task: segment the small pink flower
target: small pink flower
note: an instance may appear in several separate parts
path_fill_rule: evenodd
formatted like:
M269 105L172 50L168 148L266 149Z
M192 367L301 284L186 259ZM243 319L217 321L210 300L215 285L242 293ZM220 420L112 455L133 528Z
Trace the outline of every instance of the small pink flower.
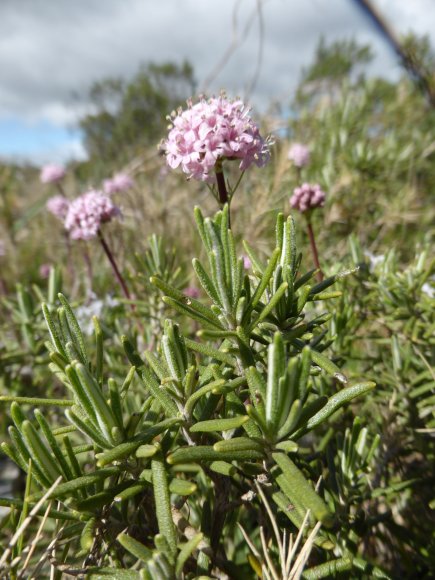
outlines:
M316 208L324 206L325 198L325 194L318 184L311 184L305 183L296 188L290 200L290 204L293 209L296 209L303 213Z
M300 143L295 143L291 145L291 146L288 152L288 159L292 161L295 166L300 168L305 166L309 163L310 157L310 152L307 146Z
M72 239L76 239L89 240L97 236L98 232L102 223L110 222L113 217L120 215L120 211L118 207L114 205L111 199L100 191L90 190L70 203L64 224Z
M184 294L188 297L192 298L197 299L200 297L200 292L198 288L193 286L191 286L184 289Z
M61 166L53 164L48 164L42 168L40 175L40 181L43 183L56 183L61 181L65 177L66 173L65 169Z
M249 270L252 266L252 265L251 261L248 256L244 255L242 257L243 261L243 265L245 270Z
M42 263L39 269L39 274L42 279L46 279L49 277L51 268L51 264L45 263L43 265Z
M112 179L104 180L103 185L103 190L107 195L111 195L117 193L121 193L133 187L134 181L130 176L124 173L119 173L114 175Z
M265 140L260 134L258 126L254 123L249 115L250 110L239 100L229 100L223 95L207 100L202 97L194 106L190 100L186 111L179 110L171 118L172 126L167 139L164 143L167 164L174 169L180 166L183 171L190 178L214 183L216 179L214 171L217 163L226 160L239 160L239 169L245 170L254 164L260 167L267 163L270 157L269 149L271 140Z
M56 217L62 220L64 220L67 214L70 203L68 199L62 195L55 195L47 200L46 205L46 209Z

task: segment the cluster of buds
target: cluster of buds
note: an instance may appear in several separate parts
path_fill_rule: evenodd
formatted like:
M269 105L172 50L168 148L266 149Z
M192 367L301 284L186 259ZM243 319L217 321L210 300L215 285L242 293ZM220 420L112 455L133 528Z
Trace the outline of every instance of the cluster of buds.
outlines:
M298 168L304 167L309 164L310 156L310 151L308 147L300 143L293 143L289 149L288 154L288 159L293 162L293 165Z
M295 188L292 196L290 199L290 204L292 208L304 213L319 207L323 207L325 202L325 194L319 184L312 184L304 183L299 187Z
M110 195L127 191L134 186L134 181L128 174L124 173L117 173L111 179L107 179L103 181L103 189L105 194Z
M58 183L65 177L66 173L64 167L54 164L48 164L43 167L40 174L40 181L45 184L54 183Z
M95 190L91 190L70 202L64 223L65 229L69 231L72 239L89 240L96 237L102 224L108 222L113 218L120 215L120 209L112 202L111 198L100 191Z

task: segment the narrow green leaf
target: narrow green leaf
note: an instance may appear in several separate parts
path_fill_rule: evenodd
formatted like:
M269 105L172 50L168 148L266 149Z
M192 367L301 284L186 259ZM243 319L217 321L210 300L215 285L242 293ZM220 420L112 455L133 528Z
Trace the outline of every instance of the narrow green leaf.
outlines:
M57 460L65 480L73 479L73 474L68 463L67 462L61 449L54 436L51 428L47 421L40 411L37 408L34 413L37 420L46 439L49 444L52 451L54 455Z
M68 407L74 405L74 401L66 399L47 399L32 397L24 397L9 395L2 395L0 398L0 402L15 402L19 404L27 404L41 406L51 406Z
M87 552L91 550L92 547L95 540L95 537L97 522L96 518L90 518L86 523L82 531L80 538L80 547Z
M254 293L248 306L248 309L252 310L260 301L263 294L267 287L272 276L274 270L279 258L280 253L280 249L276 248L273 252L270 258L266 268L258 285Z
M61 474L59 467L47 449L36 430L30 422L27 420L21 424L21 431L25 442L32 458L32 459L41 471L52 484Z
M211 420L203 421L196 423L190 427L190 432L202 432L225 431L235 429L241 426L249 420L249 417L246 415L242 415L234 417L225 419L215 419Z
M268 349L268 373L265 408L265 417L268 428L276 432L279 426L278 423L281 411L281 401L279 385L280 378L284 375L286 365L284 343L280 333L276 331L273 342Z
M115 467L100 469L96 471L82 476L70 481L61 484L56 487L47 499L55 499L64 496L69 496L78 490L85 488L90 485L104 480L119 473L119 469ZM41 494L33 496L33 501L37 501Z
M96 351L96 358L95 373L98 384L101 386L103 382L103 335L99 321L97 317L93 315L92 319L94 327L94 331Z
M326 404L321 410L308 420L306 429L310 430L316 427L322 423L334 413L342 406L358 396L361 396L373 389L377 384L373 382L362 382L348 387L331 396Z
M311 349L311 355L312 361L330 375L331 375L345 385L347 382L347 378L343 374L340 368L327 357L321 353Z
M246 449L228 452L216 451L212 446L189 446L179 448L167 457L167 462L171 465L183 463L197 462L228 461L238 460L245 461L260 459L264 459L264 453L255 449Z
M144 384L150 391L153 396L160 402L167 415L174 416L178 415L178 409L175 403L166 390L160 387L156 380L151 373L145 366L144 362L134 348L130 341L124 335L121 339L126 354L130 362L135 368L138 375Z
M54 322L47 304L43 303L42 308L43 314L50 334L51 340L53 344L59 353L66 357L66 353L65 352L64 347L60 339L58 330Z
M122 533L117 536L117 540L122 546L125 549L131 554L138 559L146 563L151 559L153 554L151 550L143 545L142 543L128 535L124 533Z
M197 489L197 485L193 482L177 478L175 478L170 481L169 486L169 492L178 495L187 496L193 494Z
M185 343L187 348L194 351L199 352L204 355L215 359L225 363L231 366L235 366L235 357L232 355L222 351L209 346L208 344L200 343L196 341L186 338Z
M273 459L279 465L283 475L276 478L278 484L289 499L296 498L308 509L309 509L316 519L320 521L328 528L332 526L334 522L334 517L325 503L307 481L302 473L288 456L283 453L276 452L272 454Z
M264 448L261 442L256 441L248 437L236 437L231 439L219 441L213 445L213 450L220 452L247 451L256 451L263 452Z
M188 542L183 545L177 557L175 571L177 575L181 575L185 564L190 557L204 538L204 536L202 533L198 533L191 538Z
M58 297L64 308L68 322L70 328L83 360L86 363L88 363L88 358L87 356L85 343L83 335L77 320L72 310L70 305L65 296L59 292Z
M167 541L172 554L175 555L177 550L177 538L171 510L170 497L167 474L162 454L153 457L151 464L153 483L154 495L156 510L156 515L160 533L165 537Z
M87 420L80 418L80 416L72 410L67 410L65 414L68 420L80 431L86 435L99 446L105 449L110 449L114 444L106 438L89 419Z

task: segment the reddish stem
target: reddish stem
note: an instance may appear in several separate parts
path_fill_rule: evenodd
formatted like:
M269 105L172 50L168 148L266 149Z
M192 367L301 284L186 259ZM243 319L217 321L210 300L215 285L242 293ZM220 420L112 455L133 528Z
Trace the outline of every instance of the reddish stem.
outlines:
M321 282L323 279L323 274L320 266L317 248L314 234L312 226L311 221L307 220L307 227L312 253L315 266L318 271L317 276L318 281Z
M222 169L216 169L216 175L218 190L219 197L219 201L222 207L227 203L228 203L228 194L225 181L224 175Z
M119 270L113 255L103 236L101 230L98 231L98 236L103 248L105 253L108 258L117 279L120 285L127 300L132 300L126 283Z
M221 165L217 166L215 170L216 177L218 190L219 202L222 208L223 208L225 204L228 204L228 227L231 228L230 205L230 198L229 198L224 175Z

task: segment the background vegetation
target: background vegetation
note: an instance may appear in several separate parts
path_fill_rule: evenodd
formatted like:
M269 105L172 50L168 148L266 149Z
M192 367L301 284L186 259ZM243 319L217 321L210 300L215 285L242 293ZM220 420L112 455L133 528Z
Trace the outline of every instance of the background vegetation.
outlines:
M230 208L238 256L250 252L253 269L250 276L253 291L261 280L276 243L275 223L279 212L289 215L289 197L300 181L318 182L327 193L326 205L313 216L322 267L333 288L317 287L311 278L305 305L297 286L300 310L286 311L286 355L302 363L303 344L325 356L310 379L308 405L322 397L330 401L343 387L331 368L345 375L351 384L377 384L359 398L345 401L338 411L311 431L307 428L310 412L299 418L298 453L289 452L304 480L303 495L316 492L335 522L314 511L306 522L287 511L285 502L300 506L285 485L286 467L278 461L264 487L254 461L234 460L216 472L204 458L170 469L170 477L185 483L171 503L194 530L173 553L170 532L161 529L165 517L149 482L162 473L163 458L175 453L183 437L172 425L162 403L156 404L150 381L130 376L131 365L140 366L135 355L127 358L119 337L126 334L137 352L153 352L160 362L149 363L154 371L168 364L163 338L187 357L166 318L178 323L187 343L198 339L198 329L212 350L189 350L189 360L200 376L212 367L215 380L235 381L244 375L224 358L241 346L222 345L193 314L173 307L177 291L201 287L189 261L195 256L205 263L209 252L198 235L192 210L198 204L206 217L218 209L207 188L167 169L157 143L166 135L166 116L195 91L194 74L189 64L149 64L128 83L118 79L101 80L90 90L95 109L80 122L90 161L70 165L63 188L70 199L121 169L134 177L135 187L115 199L122 209L124 219L107 227L106 234L135 298L135 310L123 299L98 243L68 244L59 222L45 210L45 201L57 191L39 183L38 168L7 165L0 166L0 221L1 225L0 314L0 428L5 452L20 435L25 414L38 433L45 433L45 422L25 401L9 410L8 397L68 398L72 395L58 368L53 376L53 351L65 356L66 345L47 346L49 336L40 305L44 301L55 318L59 291L68 297L84 334L86 358L104 357L104 386L108 378L112 405L114 384L126 392L121 413L127 439L149 431L154 423L162 424L159 449L150 450L153 432L143 440L143 459L123 455L123 462L101 460L102 447L75 430L62 449L74 468L73 444L80 455L76 476L121 465L122 476L137 484L142 472L140 493L122 496L121 507L111 510L115 498L107 495L91 510L89 498L109 490L97 478L70 498L57 496L49 519L35 518L12 550L5 573L13 577L37 571L40 577L60 577L81 569L96 578L111 566L147 577L213 577L256 578L389 577L394 578L433 577L435 568L434 498L435 360L435 262L434 257L435 111L420 85L406 75L395 83L366 77L364 67L371 58L371 50L347 40L330 46L321 41L312 66L304 72L288 118L276 129L276 105L261 119L262 133L276 132L271 162L265 169L247 172ZM0 541L5 551L13 533L49 484L41 485L37 462L26 490L17 488L12 510L2 519ZM210 394L194 421L234 419L246 410L225 391L223 409ZM404 45L426 75L426 82L434 84L434 59L427 41L409 37ZM299 276L313 269L303 216L295 215L295 242L302 255ZM311 163L299 172L286 157L290 145L294 141L306 144L311 150ZM300 531L304 538L287 574L281 542ZM268 344L278 341L270 327L263 327L257 364L267 378ZM61 406L41 406L47 421L58 429L69 428ZM271 434L260 433L269 454L278 454ZM36 550L26 563L26 547L40 530ZM226 439L220 434L202 437L203 446ZM96 345L92 336L94 313L100 321ZM54 537L60 540L50 561L48 547ZM240 426L234 427L234 437L251 436ZM281 332L279 312L268 322ZM277 291L279 276L275 271L270 297ZM198 289L200 303L210 303L204 291ZM136 510L143 515L143 522L129 519ZM99 351L98 336L104 337L104 356ZM328 291L327 302L314 296ZM229 514L226 520L214 521L223 512ZM150 276L164 281L153 285ZM315 528L316 538L306 539Z

